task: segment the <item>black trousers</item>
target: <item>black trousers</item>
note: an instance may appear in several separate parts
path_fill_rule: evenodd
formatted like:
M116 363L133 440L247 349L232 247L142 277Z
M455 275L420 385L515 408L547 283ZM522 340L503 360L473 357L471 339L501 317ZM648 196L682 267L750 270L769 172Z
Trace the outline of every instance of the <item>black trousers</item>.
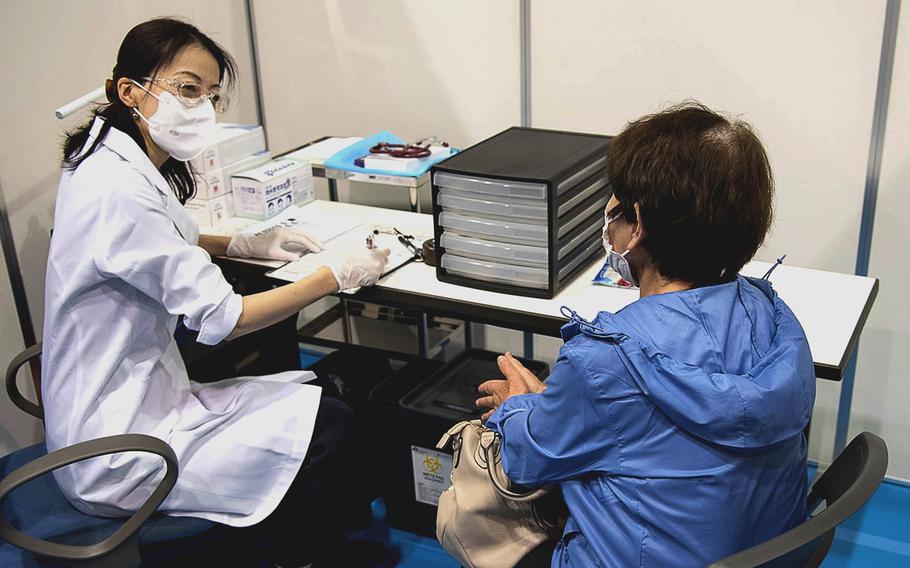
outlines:
M306 457L289 489L275 510L263 521L251 527L231 529L232 537L248 551L256 551L255 556L268 558L282 566L298 566L330 555L341 546L346 533L366 527L371 521L370 503L373 497L370 485L361 483L360 479L369 475L360 459L362 444L358 437L357 422L352 410L343 402L331 397L323 396L317 413L313 435Z
M170 566L224 565L239 566L261 566L261 559L266 558L284 567L303 565L313 560L320 560L342 546L345 533L367 527L372 519L370 504L380 491L378 469L381 458L375 424L369 424L367 396L371 388L391 373L390 361L369 349L356 346L346 346L319 361L312 369L318 376L315 382L323 391L306 457L288 490L275 510L263 521L251 527L238 528L221 525L205 536L210 541L180 552L178 559L167 557ZM232 375L233 369L226 367L212 376L193 376L197 381L215 380ZM201 367L212 366L205 360ZM265 369L269 372L283 369Z

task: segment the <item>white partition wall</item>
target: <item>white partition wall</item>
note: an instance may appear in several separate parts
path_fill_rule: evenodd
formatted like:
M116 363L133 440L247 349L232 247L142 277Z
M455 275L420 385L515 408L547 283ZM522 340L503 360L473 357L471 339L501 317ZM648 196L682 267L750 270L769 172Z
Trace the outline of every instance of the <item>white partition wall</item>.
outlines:
M323 135L365 136L387 129L408 141L435 134L456 146L470 145L520 121L518 3L475 0L455 2L426 2L418 0L369 1L295 0L270 1L254 0L253 7L264 107L270 148L274 152L286 151Z
M569 3L543 0L532 2L532 124L537 127L616 133L631 119L691 97L711 107L739 115L754 125L767 147L777 179L776 223L760 258L767 261L786 252L791 264L851 273L854 266L874 100L885 3L814 1L731 2L723 0L656 1L578 0Z

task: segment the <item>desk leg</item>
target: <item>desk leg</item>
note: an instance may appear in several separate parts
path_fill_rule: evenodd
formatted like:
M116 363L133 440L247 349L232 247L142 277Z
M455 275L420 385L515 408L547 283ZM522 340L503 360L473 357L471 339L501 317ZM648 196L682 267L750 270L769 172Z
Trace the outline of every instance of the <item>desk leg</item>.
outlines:
M410 208L412 212L421 212L420 207L418 191L418 187L409 188L409 196Z
M534 335L529 332L523 332L524 350L524 357L528 359L533 359L534 355L534 350L533 341Z
M834 455L837 456L846 445L848 440L849 432L849 424L851 412L853 391L857 359L858 347L854 352L843 376L840 388L840 394L838 407L834 447Z
M338 201L337 188L337 183L336 179L332 178L327 178L329 197L330 201Z
M418 313L418 321L417 325L418 331L418 351L419 357L425 359L429 351L428 326L428 318L425 312Z
M341 318L342 322L344 341L349 344L352 343L352 335L348 301L346 298L341 298L340 301L342 309L342 314Z

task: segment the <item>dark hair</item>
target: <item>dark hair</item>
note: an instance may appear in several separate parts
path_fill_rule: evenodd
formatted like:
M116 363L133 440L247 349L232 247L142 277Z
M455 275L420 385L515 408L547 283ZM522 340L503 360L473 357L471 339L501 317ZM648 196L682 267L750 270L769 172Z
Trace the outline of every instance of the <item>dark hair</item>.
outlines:
M232 86L236 77L236 64L230 55L216 43L191 24L173 18L158 18L139 24L130 30L121 43L111 80L105 84L108 103L94 110L91 120L67 134L63 146L63 167L72 170L79 166L88 156L92 154L111 128L115 128L129 135L143 151L147 152L146 146L129 108L118 98L117 81L123 77L142 82L142 78L153 76L162 68L170 64L182 49L194 45L200 46L209 52L218 63L221 81L226 81L226 88ZM195 194L195 181L189 164L169 157L159 170L183 204ZM82 151L89 137L90 130L96 116L102 116L105 120L99 135L87 151Z
M759 139L748 124L740 120L729 120L693 100L629 123L609 146L607 168L614 194L620 205L615 216L636 222L634 204L638 203L645 233L641 244L651 256L657 270L665 278L677 279L700 286L732 280L763 242L771 223L774 186L769 160Z

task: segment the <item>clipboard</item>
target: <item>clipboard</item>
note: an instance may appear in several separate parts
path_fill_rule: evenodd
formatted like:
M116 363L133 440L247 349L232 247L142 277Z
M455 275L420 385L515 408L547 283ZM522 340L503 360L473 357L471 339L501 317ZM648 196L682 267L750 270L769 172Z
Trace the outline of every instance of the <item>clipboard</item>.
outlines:
M389 260L385 271L382 276L388 275L409 263L420 258L413 250L418 250L413 241L421 237L401 234L393 227L386 227L364 223L357 226L325 242L326 250L319 253L307 253L299 259L267 273L269 277L288 282L295 282L313 273L326 264L327 255L337 254L341 251L359 247L365 248L367 235L372 235L376 248L388 248L390 252ZM399 237L412 244L407 246Z

